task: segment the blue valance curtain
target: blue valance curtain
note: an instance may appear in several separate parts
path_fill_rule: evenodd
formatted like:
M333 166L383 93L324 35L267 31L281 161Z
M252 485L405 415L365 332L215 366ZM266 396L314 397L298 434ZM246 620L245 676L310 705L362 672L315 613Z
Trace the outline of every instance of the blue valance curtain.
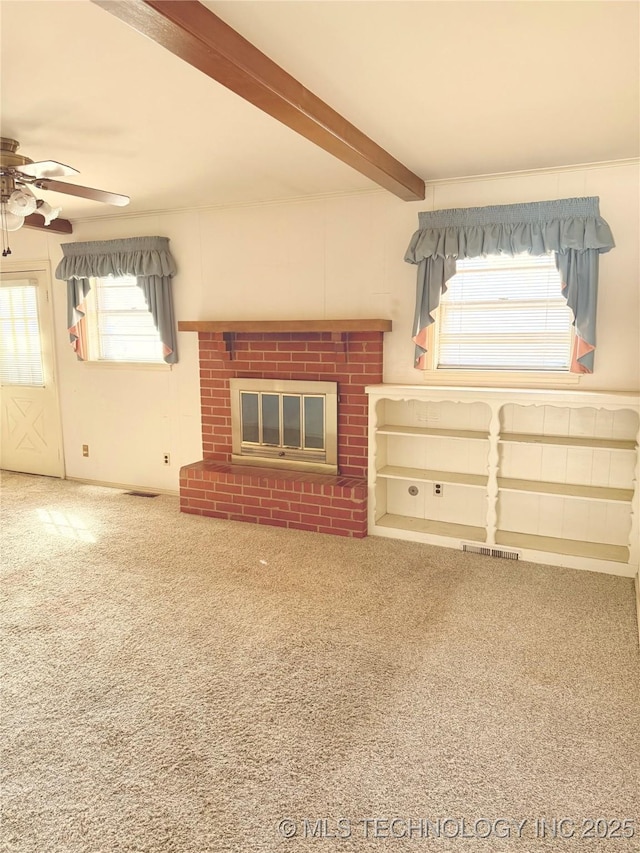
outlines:
M405 261L418 265L413 339L416 344L416 368L425 369L427 327L434 322L433 313L440 302L440 294L446 291L448 280L456 273L456 259L499 254L514 255L525 252L535 256L555 252L556 266L562 277L562 293L573 313L576 333L571 371L583 373L593 373L599 254L610 250L615 245L609 226L600 216L598 197L585 197L522 204L440 210L419 213L419 229L415 232L405 255Z
M163 344L164 362L177 363L176 328L172 295L172 278L176 271L175 262L169 250L169 240L165 237L151 236L102 241L67 243L62 245L63 258L56 270L56 278L67 281L67 303L68 325L71 343L79 358L83 360L86 356L82 349L82 338L79 334L78 325L85 314L84 303L90 288L90 279L94 277L136 275L138 285L144 293L148 307Z

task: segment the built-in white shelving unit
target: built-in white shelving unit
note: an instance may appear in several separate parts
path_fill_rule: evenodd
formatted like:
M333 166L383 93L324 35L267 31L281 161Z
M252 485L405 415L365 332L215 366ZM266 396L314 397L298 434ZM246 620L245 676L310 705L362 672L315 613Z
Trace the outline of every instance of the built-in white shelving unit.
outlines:
M369 398L369 533L459 548L479 546L487 552L515 553L524 560L632 576L637 572L640 553L638 444L640 440L640 401L638 395L620 393L379 385L366 387Z

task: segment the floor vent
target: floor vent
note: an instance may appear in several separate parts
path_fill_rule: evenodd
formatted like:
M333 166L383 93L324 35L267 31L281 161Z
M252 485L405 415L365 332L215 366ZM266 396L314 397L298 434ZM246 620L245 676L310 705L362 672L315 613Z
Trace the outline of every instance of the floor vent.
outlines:
M467 543L462 543L462 551L511 560L519 560L520 556L520 552L493 547Z
M148 498L154 498L160 495L157 493L151 493L139 491L130 491L123 493L131 496L143 497Z

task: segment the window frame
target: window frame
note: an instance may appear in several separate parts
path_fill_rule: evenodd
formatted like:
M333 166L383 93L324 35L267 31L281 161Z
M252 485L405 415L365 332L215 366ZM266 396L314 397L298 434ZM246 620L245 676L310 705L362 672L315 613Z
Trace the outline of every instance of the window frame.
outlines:
M433 313L434 321L427 329L427 367L422 372L423 377L428 384L435 385L513 387L558 387L574 386L580 384L581 374L565 370L546 370L476 369L448 367L444 368L438 367L437 362L439 343L439 334L441 325L442 297L437 308ZM572 354L575 335L575 325L571 326L570 359ZM488 254L487 259L493 257Z
M95 347L91 345L92 340L99 340L97 301L97 293L100 281L107 278L133 278L125 274L124 276L102 276L89 278L90 288L84 303L85 315L79 324L80 337L82 341L82 350L85 354L82 363L89 366L120 370L125 369L148 370L171 370L173 366L161 359L156 361L123 360L107 359L96 357ZM94 328L90 334L90 327Z

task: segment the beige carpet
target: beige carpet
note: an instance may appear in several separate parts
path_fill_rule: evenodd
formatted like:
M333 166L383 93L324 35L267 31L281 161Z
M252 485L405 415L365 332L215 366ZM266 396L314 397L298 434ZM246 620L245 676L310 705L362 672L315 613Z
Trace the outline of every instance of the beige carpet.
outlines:
M220 851L455 851L459 852L640 851L640 665L631 579L510 562L380 538L356 540L179 515L176 498L131 498L120 491L24 475L3 478L4 661L3 700L3 851L14 853L216 853ZM630 834L612 821L635 820L635 839L583 840L597 817L599 833ZM553 819L567 818L558 831L571 839L549 839ZM547 837L542 839L535 819L547 819Z

